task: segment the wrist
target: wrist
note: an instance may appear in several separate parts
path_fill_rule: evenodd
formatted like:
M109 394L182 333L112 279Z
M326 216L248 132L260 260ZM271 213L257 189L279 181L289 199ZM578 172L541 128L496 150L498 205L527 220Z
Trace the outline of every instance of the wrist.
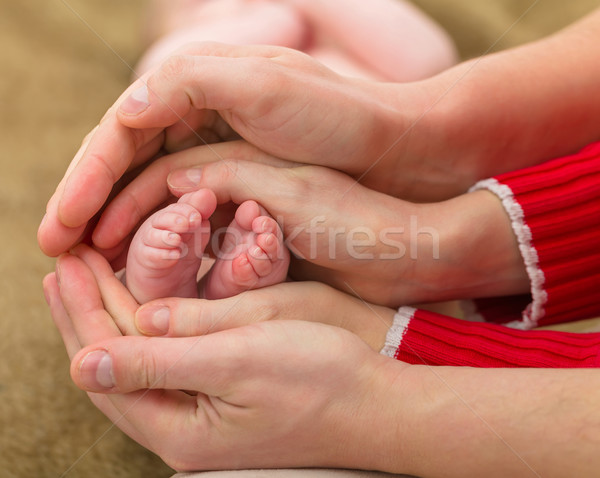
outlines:
M368 90L364 112L370 119L370 124L362 131L367 133L364 143L367 147L357 157L357 169L349 172L367 187L395 197L421 202L445 199L465 191L472 183L461 178L463 171L454 166L454 159L447 157L448 147L440 141L441 136L440 131L448 127L438 118L436 103L441 94L437 85L428 81L401 84L389 83L357 82L360 87L364 87Z
M487 143L466 111L472 102L455 93L455 83L471 66L466 62L445 73L417 82L401 84L378 84L375 89L375 95L379 100L382 121L378 122L377 129L380 133L377 142L372 141L372 150L377 152L378 163L385 163L386 167L381 170L388 182L385 193L417 202L427 202L444 200L463 193L481 177L481 159L485 150L496 144L495 140ZM367 175L362 182L369 187Z
M415 475L415 459L419 454L415 446L413 436L418 431L419 423L411 418L422 400L418 394L421 389L419 382L420 376L409 371L416 367L381 355L374 354L368 371L369 379L365 386L365 392L361 394L362 405L353 424L354 430L349 434L353 444L347 447L347 459L343 466L359 469Z
M500 199L489 191L476 191L448 200L429 211L435 216L440 227L440 255L437 264L438 285L441 295L449 299L458 299L499 296L527 293L530 289L530 283L523 258L508 215L504 208Z
M500 201L495 195L487 191L475 191L440 203L424 204L413 204L398 200L392 224L402 224L402 257L381 268L382 273L389 270L393 277L393 299L386 304L400 305L527 293L530 289L529 280L517 239L513 232L511 222Z

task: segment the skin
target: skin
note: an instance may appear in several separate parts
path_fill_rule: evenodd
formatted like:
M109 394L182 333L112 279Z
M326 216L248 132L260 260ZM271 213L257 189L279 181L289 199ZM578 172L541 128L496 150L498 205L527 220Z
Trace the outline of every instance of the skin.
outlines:
M405 82L428 78L454 65L459 58L450 37L430 18L410 3L386 0L374 0L368 3L358 0L277 0L282 4L294 7L306 22L311 36L309 44L302 50L338 72L346 72L344 65L351 62L355 65L354 72L364 72L360 77L384 81Z
M596 370L524 370L430 369L383 360L353 335L318 324L272 322L218 332L185 343L191 355L181 358L179 337L152 339L120 336L135 333L132 320L137 304L108 274L99 279L93 261L68 255L60 257L58 274L44 281L52 311L73 361L72 376L80 387L91 392L95 403L137 441L153 450L178 469L222 467L233 454L240 457L236 466L335 466L446 476L593 476L597 469L598 426ZM379 191L422 200L446 199L464 191L474 180L541 161L574 150L598 138L596 126L600 105L596 94L599 12L559 34L522 48L460 65L435 78L409 85L384 85L340 78L297 52L261 47L230 47L206 44L187 51L147 75L149 103L139 102L141 81L126 92L87 139L50 202L39 237L44 252L57 255L83 238L87 222L99 211L123 173L150 160L163 145L176 150L185 138L168 134L184 118L194 118L193 129L212 131L215 137L229 137L232 129L255 145L284 159L292 150L296 160L342 169ZM101 386L97 381L100 355L89 355L95 351L107 352L112 362L112 386ZM465 195L444 204L476 197L478 201L455 210L471 219L462 228L472 225L484 196ZM307 397L299 422L293 421L298 408L289 408L298 396ZM173 418L183 425L177 429L181 442L171 435ZM282 436L280 427L267 425L284 421L290 433ZM183 397L181 390L197 390L200 395ZM201 446L219 430L212 447ZM330 114L323 116L320 105L326 101ZM293 348L288 347L293 337L304 338ZM484 244L471 235L467 244ZM331 316L331 302L321 309ZM146 396L138 390L158 388ZM314 179L309 168L299 172ZM188 373L191 365L198 367L196 375ZM138 404L122 419L136 399ZM305 380L289 381L298 374ZM136 89L136 98L125 100Z
M162 62L175 50L189 43L208 40L236 44L264 44L290 47L306 53L338 73L354 77L384 81L404 82L422 79L433 75L455 64L457 60L457 53L450 38L434 21L410 4L394 0L374 0L367 6L359 0L306 1L302 0L222 0L218 3L194 0L170 1L154 1L148 20L148 33L155 38L160 37L147 51L136 68L137 75Z
M141 224L128 248L124 282L134 297L141 303L160 297L176 297L216 299L233 296L250 289L260 288L286 280L289 263L289 252L283 245L283 237L277 224L255 201L246 201L237 208L234 219L225 230L211 232L208 218L213 214L217 204L216 198L212 190L204 189L184 194L177 202L156 212ZM208 243L217 237L223 238L222 243L216 247L217 258L214 264L203 265L203 257ZM201 273L203 279L198 283L197 278ZM208 267L210 272L204 274Z
M47 215L37 236L42 250L49 255L57 255L80 241L88 222L100 211L119 179L128 171L151 160L163 145L174 151L199 140L193 133L182 134L182 119L203 138L214 139L231 137L232 130L269 154L305 163L314 163L343 170L370 188L396 196L423 201L443 200L463 192L478 179L530 165L576 150L600 137L595 126L600 110L594 79L600 74L599 52L600 10L570 28L536 43L461 64L431 79L407 84L382 84L341 77L300 52L274 47L231 46L206 43L187 48L133 84L112 107L96 129L86 139L47 206ZM327 104L328 115L322 115L322 104ZM117 189L132 178L124 177ZM147 91L148 101L140 101Z
M419 476L595 476L600 460L596 451L600 443L600 415L595 404L600 398L596 380L600 379L598 370L483 369L411 366L386 358L372 350L382 342L372 339L387 328L379 325L392 319L393 310L372 307L318 284L281 284L270 299L267 313L257 312L268 289L246 293L236 299L178 302L173 309L168 337L148 338L121 335L133 333L137 304L112 272L106 260L86 246L79 246L71 255L60 256L56 274L49 274L44 283L53 316L72 359L71 375L80 388L87 390L95 404L114 421L127 435L154 451L176 470L252 468L252 467L357 467ZM295 288L315 287L314 302L306 308L286 307L303 294L292 292ZM360 316L363 332L357 333L366 336L371 348L356 335L329 323L350 324ZM149 305L136 312L140 324ZM364 335L364 327L372 323L375 329ZM349 317L336 314L336 311L353 311ZM313 322L298 321L299 314Z
M317 279L371 302L390 306L461 298L522 293L529 291L529 282L508 217L496 196L483 190L434 204L414 204L368 189L342 173L321 167L291 164L269 156L242 142L219 145L218 151L227 157L227 148L232 148L233 156L245 158L213 162L213 151L206 147L194 148L161 158L126 187L107 208L93 236L94 242L112 250L120 243L124 244L137 223L173 194L178 196L206 187L214 192L220 205L239 204L249 200L257 201L279 222L286 239L285 244L297 258L291 262L290 276L296 280ZM197 167L188 170L177 168L195 163Z

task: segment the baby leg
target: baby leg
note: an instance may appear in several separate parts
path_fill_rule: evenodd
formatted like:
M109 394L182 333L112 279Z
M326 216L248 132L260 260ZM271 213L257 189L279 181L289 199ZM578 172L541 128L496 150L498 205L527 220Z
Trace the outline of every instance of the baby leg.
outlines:
M151 36L159 37L146 52L136 67L136 72L138 76L164 60L177 49L194 42L211 41L242 45L253 44L265 44L300 49L306 40L306 29L304 23L294 9L286 5L265 0L259 1L237 0L155 0L154 12L148 22Z
M198 297L197 275L205 248L210 237L210 226L208 219L216 209L216 197L212 191L204 189L182 196L178 201L157 212L145 221L134 236L128 254L126 269L126 285L138 302L143 303L160 297Z
M246 201L240 205L236 212L235 218L228 227L220 248L213 247L214 251L218 249L216 262L201 283L201 295L206 298L213 299L229 297L251 289L255 289L275 284L285 280L289 264L289 253L283 242L283 236L278 224L266 211L253 201ZM212 237L218 239L218 234Z
M410 3L398 0L277 0L297 8L317 32L322 32L317 36L316 43L307 52L321 61L321 49L327 53L322 61L329 66L331 55L330 48L322 48L330 46L319 41L319 36L334 43L341 53L352 58L370 72L372 77L379 76L382 80L399 82L419 80L433 75L453 65L458 59L455 46L446 32L433 20Z

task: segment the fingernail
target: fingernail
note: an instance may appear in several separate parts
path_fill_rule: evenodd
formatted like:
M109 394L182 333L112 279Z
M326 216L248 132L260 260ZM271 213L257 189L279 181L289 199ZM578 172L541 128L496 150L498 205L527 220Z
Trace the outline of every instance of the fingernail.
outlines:
M112 360L108 352L104 350L91 352L86 355L80 364L79 368L79 372L82 385L91 390L104 390L113 388L115 385L112 369Z
M170 318L170 309L165 306L143 306L136 312L136 324L138 329L142 334L152 336L160 336L165 335L169 332Z
M120 111L125 114L130 115L135 115L139 114L145 110L149 105L149 99L148 90L146 85L142 85L142 86L133 91L128 98L123 101L120 106Z
M196 188L200 184L202 177L202 168L192 168L185 170L178 170L174 171L170 174L168 178L168 182L169 186L175 189L181 189Z

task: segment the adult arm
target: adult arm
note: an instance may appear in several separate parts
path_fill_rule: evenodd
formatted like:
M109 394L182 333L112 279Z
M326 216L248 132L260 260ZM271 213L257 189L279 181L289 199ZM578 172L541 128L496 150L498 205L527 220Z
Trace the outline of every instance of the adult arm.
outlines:
M462 186L466 188L478 180L539 163L546 160L572 153L600 138L596 125L600 116L600 98L594 92L596 80L600 74L600 9L559 32L541 40L519 47L465 62L424 83L426 88L438 91L439 101L425 120L430 127L429 134L436 139L430 143L430 151L434 155L424 154L425 158L441 158L439 166L447 165L445 172L453 177L452 168L458 168L458 175L464 174ZM436 145L442 145L451 152L444 154ZM426 175L422 182L425 187L430 181ZM421 188L421 182L417 179L416 188Z
M149 339L121 336L110 315L132 318L135 309L116 280L108 283L98 269L111 270L100 256L89 257L79 249L80 258L64 255L59 261L60 289L53 275L44 282L52 311L73 361L72 374L77 385L91 392L95 403L125 431L179 470L263 467L309 467L320 466L371 469L425 476L593 476L600 463L596 452L600 439L600 414L595 403L600 399L598 370L520 370L409 366L376 354L352 334L329 326L293 321L270 322L213 333L202 337ZM181 390L198 390L196 397ZM219 309L224 312L219 301L211 301ZM114 310L109 316L103 304Z
M501 200L508 215L525 264L531 285L530 297L523 300L505 300L501 305L496 300L476 301L477 311L486 321L508 323L516 327L527 328L595 317L600 316L600 304L597 299L600 282L600 257L597 246L600 240L600 143L593 143L578 153L479 182L473 189L491 191Z

